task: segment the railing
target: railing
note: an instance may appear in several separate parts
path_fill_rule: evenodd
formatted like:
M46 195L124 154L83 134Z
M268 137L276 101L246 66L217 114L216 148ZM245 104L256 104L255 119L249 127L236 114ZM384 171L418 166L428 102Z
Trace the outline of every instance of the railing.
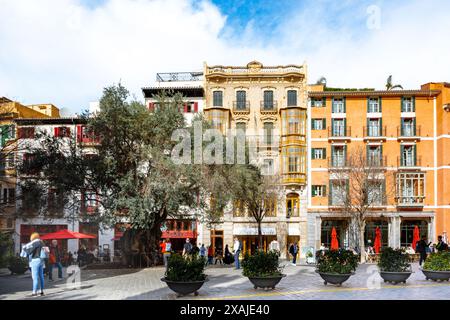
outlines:
M250 102L248 101L242 101L244 102L238 101L233 101L233 111L236 112L250 112Z
M272 113L272 112L276 113L278 108L278 106L277 101L260 101L260 109L261 113L268 112Z
M401 157L397 157L397 167L406 167L404 168L413 167L421 167L421 156L417 156L419 157L409 157L405 158Z
M283 183L289 184L290 183L305 183L306 181L306 174L304 173L283 173L283 179L282 177Z
M364 126L363 129L363 135L365 138L369 138L386 137L387 135L387 128L385 125L384 127L378 126L370 126L368 127Z
M328 127L328 138L347 138L351 136L351 127L349 126L345 127Z
M397 206L406 207L420 207L424 205L425 200L425 196L398 196L394 198L396 198Z
M369 157L367 160L367 166L372 167L386 167L387 165L387 157L385 156L383 157Z
M405 125L401 126L398 126L397 129L397 136L400 137L404 138L407 137L420 137L421 135L421 125L413 126L415 125Z
M285 66L263 66L257 69L259 73L284 73L291 72L300 73L304 73L305 71L302 66L290 65ZM245 67L212 66L207 68L206 72L207 74L220 73L233 74L252 73L254 69Z
M328 167L331 168L342 168L346 167L347 161L346 157L342 156L334 156L329 158L328 159Z

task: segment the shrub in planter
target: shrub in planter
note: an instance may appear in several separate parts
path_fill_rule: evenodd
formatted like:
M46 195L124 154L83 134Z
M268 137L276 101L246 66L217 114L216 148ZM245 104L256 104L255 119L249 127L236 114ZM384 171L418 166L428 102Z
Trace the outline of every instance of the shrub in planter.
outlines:
M285 275L282 272L282 268L279 264L279 253L276 251L270 251L266 252L259 250L252 255L245 254L242 264L243 268L243 275L249 278L249 279L253 284L255 289L259 288L263 288L265 289L270 288L274 289L275 287Z
M29 263L27 259L22 257L10 256L7 260L8 268L11 272L11 274L24 274L29 268Z
M388 247L382 248L378 264L380 275L384 280L386 282L391 282L395 284L401 282L406 283L406 279L412 274L409 255L405 251L404 249L395 249Z
M358 256L354 254L351 250L346 250L342 248L338 250L333 250L323 251L319 254L317 256L316 272L321 276L324 281L324 284L330 283L340 285L344 282L353 274L356 269L358 265Z
M160 280L166 282L170 289L174 291L180 295L184 295L192 293L198 294L197 289L198 291L207 279L204 271L206 263L205 258L192 255L185 257L183 257L177 254L173 254L169 259L165 277Z
M449 281L450 277L450 252L437 252L439 253L434 253L429 256L424 263L422 271L426 277L427 280L430 279L434 281L445 281L443 280Z

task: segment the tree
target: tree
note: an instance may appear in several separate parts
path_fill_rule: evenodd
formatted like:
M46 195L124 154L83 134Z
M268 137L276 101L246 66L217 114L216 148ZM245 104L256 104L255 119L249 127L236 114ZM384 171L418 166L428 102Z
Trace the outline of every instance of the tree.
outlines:
M390 75L387 79L386 83L385 87L386 85L386 90L391 91L389 90L399 89L403 89L403 87L402 86L398 84L394 85L392 83L392 75Z
M261 225L266 216L271 212L276 212L276 206L281 195L281 187L280 180L278 175L262 175L260 168L250 164L244 165L235 165L232 174L232 178L233 182L231 190L233 200L242 204L243 207L247 209L250 216L253 217L257 224L258 232L258 247L261 248L263 242Z
M344 160L331 166L329 172L331 187L330 189L331 205L351 219L351 227L350 232L354 245L358 247L361 254L361 263L365 262L365 242L364 235L367 218L371 216L378 208L384 206L394 191L394 178L386 174L385 167L386 165L381 157L372 158L366 156L366 152L363 147L355 147Z

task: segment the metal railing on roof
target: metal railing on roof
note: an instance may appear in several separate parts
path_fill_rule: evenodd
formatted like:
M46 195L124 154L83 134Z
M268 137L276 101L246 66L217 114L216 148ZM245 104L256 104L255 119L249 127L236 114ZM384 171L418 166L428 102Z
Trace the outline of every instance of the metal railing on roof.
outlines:
M185 81L201 81L201 77L203 76L203 72L170 72L168 73L157 73L156 76L156 81L159 82L166 82Z

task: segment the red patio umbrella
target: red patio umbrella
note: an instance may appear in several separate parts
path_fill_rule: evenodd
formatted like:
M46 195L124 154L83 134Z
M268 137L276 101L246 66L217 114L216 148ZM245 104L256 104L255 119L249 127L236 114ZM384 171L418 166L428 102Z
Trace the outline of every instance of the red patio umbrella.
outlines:
M331 250L338 250L339 246L337 238L337 233L335 227L332 228L331 237Z
M64 229L59 231L52 233L47 234L41 237L41 240L53 240L74 239L93 239L97 237L94 235L85 234L77 232L66 230L68 229Z
M381 244L381 231L379 227L376 227L375 233L374 248L375 253L379 254L378 253L380 252Z
M420 240L420 234L418 226L416 225L414 228L413 234L412 247L413 250L416 250L416 246L417 242L421 241Z

